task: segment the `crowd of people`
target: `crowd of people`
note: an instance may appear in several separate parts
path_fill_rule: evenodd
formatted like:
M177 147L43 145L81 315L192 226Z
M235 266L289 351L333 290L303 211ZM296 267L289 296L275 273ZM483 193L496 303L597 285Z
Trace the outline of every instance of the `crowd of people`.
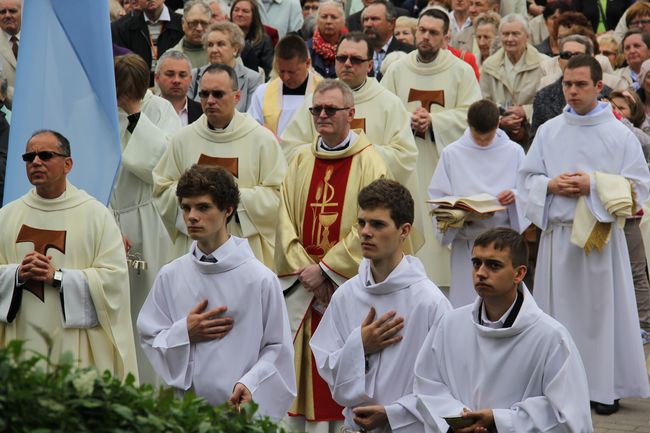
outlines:
M27 348L56 357L69 350L81 366L95 366L123 378L130 372L144 382L197 393L212 404L258 402L260 414L279 420L291 431L325 432L475 432L593 431L590 409L605 416L618 412L621 398L650 397L649 370L642 345L650 342L650 287L646 252L650 253L650 1L506 0L109 0L121 158L108 208L68 181L76 145L56 130L35 130L22 157L33 190L0 209L0 347L13 339L25 339ZM21 31L21 0L0 0L0 191L2 192L6 159Z

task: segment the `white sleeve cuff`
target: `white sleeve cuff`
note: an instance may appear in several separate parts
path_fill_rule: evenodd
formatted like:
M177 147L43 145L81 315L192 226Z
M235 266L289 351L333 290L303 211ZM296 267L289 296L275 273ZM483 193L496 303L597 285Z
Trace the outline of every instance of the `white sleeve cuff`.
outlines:
M82 271L75 269L63 269L63 278L61 286L61 297L64 328L81 328L79 329L92 328L98 326L99 322L87 281Z
M493 415L496 429L500 433L517 433L514 428L514 425L512 417L512 410L508 409L493 409Z
M385 410L387 415L391 431L395 433L399 433L402 428L406 428L412 425L413 423L418 422L417 418L403 406L398 403L393 403L385 406Z

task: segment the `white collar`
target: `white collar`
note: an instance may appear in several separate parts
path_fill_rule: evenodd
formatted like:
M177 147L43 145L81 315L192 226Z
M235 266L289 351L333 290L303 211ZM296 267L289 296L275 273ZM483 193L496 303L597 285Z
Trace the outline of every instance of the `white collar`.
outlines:
M208 258L212 257L218 262L225 257L235 250L237 246L234 241L232 236L229 235L229 239L214 251L209 254L205 254L198 246L198 243L195 243L192 252L192 253L199 261L204 255Z
M520 290L516 290L516 295L515 299L508 310L496 321L493 322L488 319L487 313L484 302L482 302L481 313L481 325L494 329L499 329L503 328L504 324L515 305L519 296L520 296L519 291Z
M346 138L341 142L337 145L333 147L329 147L325 145L321 137L320 136L318 142L319 144L319 148L325 151L331 151L340 150L348 146L356 140L357 134L350 130Z
M145 21L148 25L153 25L158 24L162 21L169 22L171 21L171 16L169 11L166 5L163 5L163 10L160 16L157 21L153 21L149 19L147 15L143 12L144 17Z

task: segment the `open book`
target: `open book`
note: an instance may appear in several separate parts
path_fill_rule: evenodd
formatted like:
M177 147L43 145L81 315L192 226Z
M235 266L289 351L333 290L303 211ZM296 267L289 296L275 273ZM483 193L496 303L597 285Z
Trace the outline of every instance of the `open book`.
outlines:
M427 203L439 206L445 208L459 209L478 214L488 214L500 211L505 211L507 207L501 206L495 196L485 193L479 194L467 197L448 196L432 200L427 200Z

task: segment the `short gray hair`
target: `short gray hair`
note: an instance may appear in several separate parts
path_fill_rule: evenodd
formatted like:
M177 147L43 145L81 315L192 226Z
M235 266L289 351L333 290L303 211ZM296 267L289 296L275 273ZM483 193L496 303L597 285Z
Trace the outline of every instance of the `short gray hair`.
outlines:
M334 6L338 9L341 14L343 20L345 21L345 11L342 5L339 1L335 0L325 0L319 4L319 8L317 12L317 17L319 17L323 6L325 6L329 5Z
M325 79L320 81L314 90L314 94L321 93L331 90L337 89L341 92L343 97L343 101L346 106L353 107L354 105L354 95L351 89L347 84L342 81L333 79Z
M203 39L204 47L207 47L207 39L210 34L217 31L222 32L227 34L231 44L237 53L237 55L240 55L245 45L245 38L241 29L235 24L229 21L223 21L210 25L203 35Z
M161 69L164 62L169 59L178 60L182 60L186 62L190 71L191 71L192 67L191 62L187 55L180 51L172 50L168 50L160 56L157 62L155 70L155 75L159 74Z
M208 5L205 1L201 0L190 0L185 3L185 4L183 8L183 15L184 17L188 14L190 10L196 6L201 6L204 10L208 15L209 19L213 18L212 17L212 12Z
M527 35L530 36L530 30L528 21L525 17L520 14L516 13L512 13L503 17L499 25L499 33L500 33L503 25L510 23L521 23Z
M565 37L560 40L559 45L561 51L562 51L564 44L568 42L575 42L580 44L585 47L585 54L592 56L594 55L594 46L592 41L587 37L582 35L574 34Z

